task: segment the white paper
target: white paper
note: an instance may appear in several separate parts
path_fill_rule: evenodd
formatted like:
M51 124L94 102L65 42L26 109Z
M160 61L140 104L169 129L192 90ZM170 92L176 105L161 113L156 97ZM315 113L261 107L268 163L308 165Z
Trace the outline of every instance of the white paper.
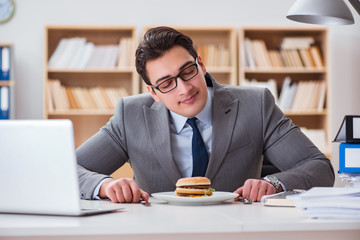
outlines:
M360 148L346 148L345 151L345 167L350 168L356 168L360 167Z
M0 107L1 111L7 111L9 108L9 88L7 87L0 87L0 98L1 96L0 104L1 102Z
M354 117L353 120L353 138L360 139L360 117Z

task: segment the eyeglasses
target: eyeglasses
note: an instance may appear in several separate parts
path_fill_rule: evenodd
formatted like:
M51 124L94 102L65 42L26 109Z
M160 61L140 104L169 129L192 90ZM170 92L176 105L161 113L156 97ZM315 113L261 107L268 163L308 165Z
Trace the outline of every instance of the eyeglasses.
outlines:
M155 89L159 90L162 93L167 93L171 91L177 87L177 79L179 78L183 80L184 81L188 81L192 79L198 74L198 69L197 60L196 58L196 62L193 64L187 67L181 71L179 73L177 76L169 78L165 80L156 86L150 86L154 89Z

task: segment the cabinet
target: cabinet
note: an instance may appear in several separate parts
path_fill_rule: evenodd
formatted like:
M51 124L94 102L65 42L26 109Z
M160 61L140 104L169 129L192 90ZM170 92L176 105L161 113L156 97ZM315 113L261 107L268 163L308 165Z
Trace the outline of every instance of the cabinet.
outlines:
M284 27L244 27L239 30L239 85L252 85L265 86L272 90L277 102L284 112L296 125L300 126L313 142L330 158L330 145L329 121L330 113L330 87L329 72L328 29L325 27L308 27L304 28ZM288 90L293 86L292 91Z
M137 41L135 27L129 26L46 26L45 31L45 38L44 95L44 119L70 119L73 123L76 148L94 134L104 125L114 113L115 101L121 94L126 95L138 94L140 91L139 78L134 65L134 58ZM132 176L128 165L121 176ZM87 43L92 48L75 54L81 48L86 49ZM105 50L101 51L98 49L109 49L110 47L114 48L110 51Z
M13 44L9 43L0 43L0 119L10 119L14 118L15 113L15 104L14 100L15 98L15 94L14 87L15 83L13 71Z
M217 81L224 84L237 85L237 56L236 33L235 29L230 27L201 27L171 26L175 29L191 37L198 54L200 56L204 63L208 72L212 74ZM142 91L147 92L145 84L142 81ZM146 31L152 27L148 26L144 30Z

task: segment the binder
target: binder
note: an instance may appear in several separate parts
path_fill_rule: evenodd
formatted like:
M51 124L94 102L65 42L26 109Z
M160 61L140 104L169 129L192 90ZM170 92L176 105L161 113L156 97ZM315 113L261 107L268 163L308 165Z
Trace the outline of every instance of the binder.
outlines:
M340 143L339 150L339 173L360 173L360 144L348 143Z
M0 56L1 60L0 67L1 71L0 72L0 80L5 81L3 80L7 81L10 80L10 47L1 47L0 52L1 52Z
M334 140L334 142L358 143L360 143L360 115L345 115L345 116L336 136Z
M9 87L5 86L1 87L0 88L0 119L9 119L9 103L10 99L9 92Z

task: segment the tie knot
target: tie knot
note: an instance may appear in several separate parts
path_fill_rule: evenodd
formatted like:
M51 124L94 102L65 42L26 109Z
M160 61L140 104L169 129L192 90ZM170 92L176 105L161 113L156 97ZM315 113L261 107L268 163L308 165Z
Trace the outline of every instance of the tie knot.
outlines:
M197 118L195 117L193 118L189 118L188 117L187 122L193 129L196 128L197 128L197 126L196 122Z

